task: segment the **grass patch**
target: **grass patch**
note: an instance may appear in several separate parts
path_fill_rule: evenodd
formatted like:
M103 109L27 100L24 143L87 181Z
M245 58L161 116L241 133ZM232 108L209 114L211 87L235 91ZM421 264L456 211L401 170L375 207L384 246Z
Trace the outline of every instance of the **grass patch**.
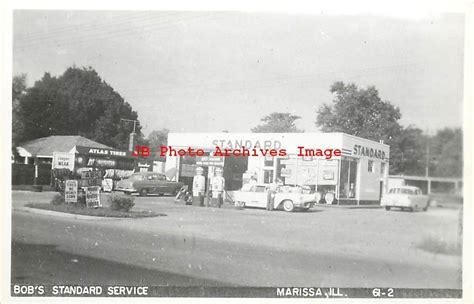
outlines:
M163 216L167 216L164 214L158 213L151 211L132 211L112 210L108 208L88 208L72 205L74 204L68 204L54 205L50 203L27 203L26 207L59 212L82 215L102 217L127 218L141 218Z
M448 241L442 238L430 235L424 238L417 247L421 249L435 254L458 255L462 255L462 243L455 241Z

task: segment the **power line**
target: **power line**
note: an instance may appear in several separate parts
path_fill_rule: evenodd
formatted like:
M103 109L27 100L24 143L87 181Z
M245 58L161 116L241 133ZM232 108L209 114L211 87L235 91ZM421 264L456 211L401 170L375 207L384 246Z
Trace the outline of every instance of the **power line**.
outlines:
M73 46L82 44L100 39L107 39L123 37L128 36L132 34L136 34L138 29L134 28L129 28L115 31L101 32L103 33L97 32L93 34L85 34L75 38L78 40L72 41L59 41L61 42L51 40L47 41L39 41L42 43L33 43L22 45L23 46L13 45L17 49L14 51L20 51L24 50L29 47L37 47L45 44L49 44L54 43L59 45L57 46ZM205 18L206 16L213 15L211 14L206 14L203 16L191 17L172 20L168 20L164 22L153 25L146 29L147 33L151 32L153 34L169 29L183 22L188 21L192 21ZM141 30L143 34L143 29L141 29Z
M74 31L80 28L81 32L86 32L92 30L97 30L98 27L116 26L123 25L129 23L126 21L141 20L151 20L151 16L147 13L142 17L135 12L134 13L122 14L123 15L114 16L113 19L108 22L103 21L99 22L93 22L73 25L69 25L58 27L52 30L49 30L45 33L37 33L21 35L15 35L15 40L21 43L23 40L27 42L38 40L42 40L49 39L54 36L59 34L70 34L70 31ZM165 14L164 17L171 15L176 15L180 13L175 13L173 14ZM158 16L163 18L163 15Z
M212 91L216 90L221 91L237 91L247 89L254 89L295 84L299 85L304 84L307 82L314 85L315 80L335 78L346 78L344 79L358 78L381 73L391 69L399 69L405 67L409 67L413 68L417 65L413 63L409 63L405 64L385 66L368 68L339 71L320 72L320 73L295 76L284 76L272 77L264 79L247 80L242 82L228 81L213 83L196 83L185 85L161 87L157 88L141 88L123 89L120 91L127 93L127 92L142 91L157 91L157 93L164 91L175 90L179 90L181 91L189 89L198 88L204 89L208 91ZM339 74L347 74L348 71L358 72L358 74L350 76L336 76ZM223 88L223 86L229 86L234 86L230 88Z

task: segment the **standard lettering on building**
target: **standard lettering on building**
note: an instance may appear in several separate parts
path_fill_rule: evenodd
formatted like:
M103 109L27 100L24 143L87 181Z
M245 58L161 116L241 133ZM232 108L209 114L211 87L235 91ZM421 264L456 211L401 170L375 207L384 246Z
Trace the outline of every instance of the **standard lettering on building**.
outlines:
M376 149L363 146L359 145L354 145L353 154L354 155L360 156L364 156L368 157L375 158L383 160L385 159L385 152L381 150Z

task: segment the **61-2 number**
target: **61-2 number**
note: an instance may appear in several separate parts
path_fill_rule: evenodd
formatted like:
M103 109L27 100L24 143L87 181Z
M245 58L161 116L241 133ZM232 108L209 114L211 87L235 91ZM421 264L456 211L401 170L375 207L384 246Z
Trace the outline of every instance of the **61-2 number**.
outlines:
M387 291L385 291L382 289L378 288L374 288L372 291L372 295L375 297L394 297L393 292L394 294L394 289L392 288L388 288Z

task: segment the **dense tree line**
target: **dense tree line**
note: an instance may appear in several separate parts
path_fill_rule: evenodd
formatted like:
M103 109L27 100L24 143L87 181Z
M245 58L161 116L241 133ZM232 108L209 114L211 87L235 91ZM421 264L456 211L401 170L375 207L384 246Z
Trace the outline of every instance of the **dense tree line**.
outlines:
M414 126L402 127L399 122L401 115L400 110L389 102L381 99L375 87L360 88L351 83L335 82L329 90L335 95L332 104L324 104L317 111L316 125L324 132L342 132L377 141L383 140L386 144L390 145L390 174L419 175L425 175L427 164L429 168L429 176L453 176L458 177L462 176L463 161L462 156L462 129L447 129L440 130L433 136L426 135L418 128Z
M360 88L352 83L335 82L330 89L334 97L332 103L323 105L318 108L316 114L316 125L322 132L341 132L376 141L382 141L390 146L390 174L419 175L425 175L427 164L429 169L429 176L450 177L462 177L463 157L462 149L463 137L461 128L447 128L440 130L433 136L424 134L422 130L412 125L404 127L399 123L402 115L399 108L380 98L378 91L375 87ZM273 113L261 119L266 123L252 129L253 132L280 132L289 133L302 131L296 128L295 121L301 117L287 113Z
M123 97L101 78L95 70L90 67L86 68L69 67L60 77L54 77L47 73L30 88L26 88L25 81L25 75L14 77L12 90L13 96L13 146L22 142L52 135L80 135L95 141L120 149L127 149L130 134L133 126L120 120L121 118L137 120L138 116L128 102L124 101ZM138 141L142 141L141 126L137 124Z

